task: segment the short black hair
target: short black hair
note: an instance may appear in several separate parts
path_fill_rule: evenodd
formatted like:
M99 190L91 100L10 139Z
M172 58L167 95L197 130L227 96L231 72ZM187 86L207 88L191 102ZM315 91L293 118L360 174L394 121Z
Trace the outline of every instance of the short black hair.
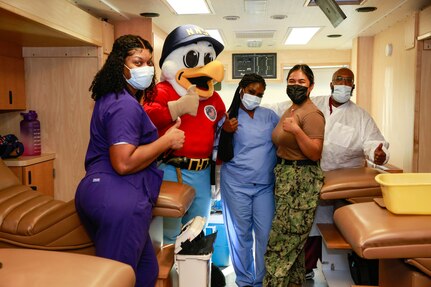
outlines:
M314 75L310 67L306 64L297 64L289 70L289 72L287 76L287 80L288 79L292 72L299 70L303 72L307 77L310 82L310 85L314 84Z

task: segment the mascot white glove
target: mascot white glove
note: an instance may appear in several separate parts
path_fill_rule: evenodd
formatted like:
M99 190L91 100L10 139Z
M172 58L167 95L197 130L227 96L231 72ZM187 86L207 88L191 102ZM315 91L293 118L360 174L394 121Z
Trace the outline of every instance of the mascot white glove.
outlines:
M199 103L199 97L196 91L196 85L191 85L188 89L186 94L175 101L171 101L167 103L168 105L169 111L173 121L174 121L179 117L185 114L189 114L193 116L196 116Z

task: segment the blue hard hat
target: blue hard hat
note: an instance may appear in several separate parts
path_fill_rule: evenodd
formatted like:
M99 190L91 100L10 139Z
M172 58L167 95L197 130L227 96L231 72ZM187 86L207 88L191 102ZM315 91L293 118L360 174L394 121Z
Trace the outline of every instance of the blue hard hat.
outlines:
M183 25L176 28L170 33L168 35L164 43L161 56L159 63L160 69L162 66L164 61L169 54L176 49L180 47L188 45L188 44L200 41L207 41L211 43L214 47L217 56L221 52L223 51L224 47L221 43L212 37L202 28L198 26L191 24L186 24L188 25Z

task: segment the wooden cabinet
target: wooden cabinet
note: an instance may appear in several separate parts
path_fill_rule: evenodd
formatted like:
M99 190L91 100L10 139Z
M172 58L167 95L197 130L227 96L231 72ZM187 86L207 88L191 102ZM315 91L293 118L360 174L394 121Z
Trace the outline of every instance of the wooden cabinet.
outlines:
M102 30L103 48L103 52L104 54L108 54L111 52L114 41L115 41L114 36L114 27L113 25L103 21L102 24Z
M42 150L56 151L55 168L57 172L54 183L55 198L66 201L74 198L76 187L85 174L84 161L89 138L89 128L94 102L88 89L95 75L102 66L103 60L111 50L114 38L114 28L111 24L104 22L78 7L72 1L54 0L35 1L21 0L0 0L0 56L10 58L1 61L24 58L25 65L18 65L0 62L0 90L2 90L3 78L14 67L26 68L21 78L25 79L25 101L17 107L10 107L8 89L5 97L0 94L0 134L13 133L19 135L19 123L22 118L17 111L21 109L37 110L42 128ZM29 170L32 177L31 185L37 186L42 192L47 192L35 180L35 175L39 169L31 170L42 165L29 165L12 167L25 183ZM48 180L52 180L52 170L43 174L51 175ZM15 97L11 100L16 104Z
M0 56L0 110L25 110L26 108L25 86L24 73L24 62L23 58L16 58L12 57Z
M54 196L54 168L53 164L55 156L54 154L44 154L40 156L30 156L20 157L16 159L4 159L5 164L15 173L22 183L29 186L34 189L51 196Z

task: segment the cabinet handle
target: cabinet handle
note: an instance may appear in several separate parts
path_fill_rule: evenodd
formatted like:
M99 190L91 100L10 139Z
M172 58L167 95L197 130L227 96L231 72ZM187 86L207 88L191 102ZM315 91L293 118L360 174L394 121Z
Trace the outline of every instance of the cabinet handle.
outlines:
M12 91L9 91L9 102L11 106L13 103L13 98Z
M32 184L31 171L28 171L28 185L31 185Z

